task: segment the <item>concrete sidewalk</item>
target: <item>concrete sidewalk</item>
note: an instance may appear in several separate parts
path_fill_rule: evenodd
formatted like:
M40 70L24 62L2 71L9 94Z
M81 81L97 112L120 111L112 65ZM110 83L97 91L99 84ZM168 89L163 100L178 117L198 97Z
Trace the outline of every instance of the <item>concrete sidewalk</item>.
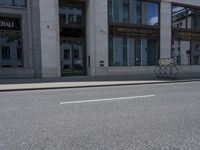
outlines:
M178 77L177 80L164 80L158 79L153 75L136 75L116 76L95 77L82 76L76 77L72 77L41 79L1 79L0 82L0 92L11 91L35 90L55 89L72 88L95 87L109 86L128 85L132 85L149 84L170 83L179 82L183 82L200 81L200 75L197 74L192 76L190 75L183 75Z

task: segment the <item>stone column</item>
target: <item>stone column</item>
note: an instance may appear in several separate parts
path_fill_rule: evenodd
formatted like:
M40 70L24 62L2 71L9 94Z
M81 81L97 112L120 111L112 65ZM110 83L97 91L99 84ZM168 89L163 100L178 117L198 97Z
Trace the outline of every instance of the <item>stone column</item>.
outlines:
M41 58L41 44L40 27L40 17L39 4L39 0L34 0L36 1L29 1L29 2L31 6L30 18L31 18L30 24L30 28L29 32L32 34L31 41L31 46L33 50L32 49L33 60L34 76L37 78L41 78L42 76Z
M162 0L161 3L160 8L161 6L160 11L161 9L160 14L160 58L171 58L171 33L172 35L171 26L171 2L168 0Z
M53 77L60 77L61 75L60 62L60 47L59 42L60 44L59 33L59 13L58 0L39 0L39 4L40 10L39 8L40 14L40 23L41 43L41 63L42 75L40 75L44 78Z
M95 73L96 59L95 55L96 57L95 42L95 33L94 35L95 27L95 16L94 11L95 13L94 6L94 0L88 0L86 3L86 45L87 61L87 74L90 76L94 76L96 75Z
M108 10L107 6L108 2L107 0L89 0L87 3L87 17L86 22L87 32L86 36L87 40L87 52L90 57L90 67L88 67L88 74L92 76L99 75L105 75L107 74L108 62Z

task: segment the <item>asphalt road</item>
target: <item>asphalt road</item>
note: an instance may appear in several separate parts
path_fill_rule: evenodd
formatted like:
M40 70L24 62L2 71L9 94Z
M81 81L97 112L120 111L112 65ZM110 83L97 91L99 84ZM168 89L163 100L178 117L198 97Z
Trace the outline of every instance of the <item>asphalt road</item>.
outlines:
M190 83L156 84L152 85L122 86L112 87L90 88L35 91L11 92L0 92L0 150L200 150L200 82L192 82Z

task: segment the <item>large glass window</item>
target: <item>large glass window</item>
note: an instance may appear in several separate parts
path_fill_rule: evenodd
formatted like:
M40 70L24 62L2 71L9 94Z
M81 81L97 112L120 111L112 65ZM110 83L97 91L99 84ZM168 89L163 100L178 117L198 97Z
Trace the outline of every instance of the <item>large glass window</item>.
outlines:
M109 9L109 20L110 22L129 23L135 24L154 25L158 25L159 23L159 4L155 2L149 2L142 0L110 0L108 1Z
M26 0L0 0L0 5L11 6L22 7L26 7Z
M172 57L175 61L177 65L189 65L190 63L190 41L185 41L175 40L173 41L172 50Z
M141 22L141 2L136 0L131 0L131 7L130 8L131 12L130 17L131 15L130 19L130 23L136 24L140 24Z
M173 5L172 8L172 24L173 28L187 29L200 30L200 10L196 8L186 7L187 6L182 7L184 6Z
M200 65L200 41L192 41L191 44L191 51L192 49L191 54L191 64L194 65Z
M158 48L159 50L158 40L154 39L140 39L121 37L114 37L110 39L109 47L110 55L110 59L109 65L112 66L147 66L156 65L158 60Z
M108 5L109 26L109 65L112 66L152 66L157 64L159 57L159 2L155 0L150 0L152 1L146 0L108 0Z
M200 41L187 41L175 40L173 41L172 50L172 57L175 61L177 65L200 65Z
M111 21L116 22L128 22L129 18L129 0L109 0L109 9L110 17Z
M60 12L60 21L61 25L81 25L83 24L83 20L82 15L83 17L83 12L82 8L77 6L78 7L67 5L69 6L60 6L59 10Z
M200 10L196 9L188 8L189 13L188 20L187 24L189 29L198 30L200 30Z
M22 51L21 38L21 34L20 32L8 31L0 31L0 63L0 67L23 67L23 60Z
M172 6L172 29L173 33L172 50L172 57L178 65L200 65L200 38L199 40L200 34L200 8L193 7L189 6L183 6L176 4Z
M19 18L3 17L0 16L0 67L23 67L23 59L22 44L22 40L21 25L20 21L21 22Z
M186 28L187 24L187 9L185 7L177 6L173 6L172 9L172 26L175 28Z

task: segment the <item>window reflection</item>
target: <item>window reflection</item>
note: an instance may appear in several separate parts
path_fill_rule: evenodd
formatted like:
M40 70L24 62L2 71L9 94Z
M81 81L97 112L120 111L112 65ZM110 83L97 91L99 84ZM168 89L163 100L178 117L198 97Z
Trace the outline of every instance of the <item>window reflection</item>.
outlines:
M191 45L192 50L191 57L191 61L192 65L200 65L200 42L198 41L195 41L191 42L192 46Z
M109 3L109 5L113 5L108 7L111 9L109 10L110 14L110 17L111 21L116 22L128 22L129 18L129 0L110 0Z
M153 25L158 25L159 21L159 4L157 3L151 2L147 2L140 0L108 0L109 16L109 21L111 22L130 23L136 24Z
M194 27L192 27L194 24L193 20L194 22L193 18L194 10L195 9L187 8L188 13L187 18L187 29L191 29Z
M186 41L174 40L172 47L172 57L175 61L177 65L200 65L200 41Z
M195 8L186 7L178 6L174 5L172 8L172 26L175 28L192 29L196 30L200 30L200 10Z
M73 24L77 25L81 25L82 23L82 9L78 7L62 6L60 6L60 22L65 24L67 25L71 25L69 24L73 25Z
M21 7L26 7L26 0L0 0L0 5L12 6Z
M158 4L149 2L142 2L142 24L149 25L158 25Z
M21 46L21 33L19 32L7 32L1 31L0 34L0 63L1 67L22 67L23 65L22 44Z
M27 6L26 5L26 0L15 0L14 2L14 6L23 7Z
M67 69L75 69L82 70L83 68L83 46L81 40L63 40L65 39L61 40L61 66L62 70Z
M131 0L131 13L130 22L136 24L140 24L141 20L141 2L136 0Z
M190 19L189 17L190 20L188 22L189 29L200 30L200 10L194 9L190 9L191 14L190 15Z
M185 7L175 6L173 6L172 11L172 26L175 28L186 28L187 16L187 12Z
M172 47L172 57L175 61L177 65L189 65L190 63L190 41L184 41L174 40Z
M109 60L110 66L149 66L156 65L158 60L158 40L154 39L139 39L120 37L114 37L110 39L109 48Z
M189 36L190 33L193 36L184 37L184 32L183 35L183 37L179 36L178 35L178 38L176 34L173 35L174 42L173 40L172 47L172 57L178 65L200 65L200 41L198 41L199 39L194 36L195 32L197 32L197 36L200 29L200 9L196 8L189 7L185 6L186 7L181 6L173 5L172 10L172 22L173 30L176 31L176 29L174 28L185 29ZM180 40L179 37L184 39L186 40ZM182 32L181 29L180 32Z

